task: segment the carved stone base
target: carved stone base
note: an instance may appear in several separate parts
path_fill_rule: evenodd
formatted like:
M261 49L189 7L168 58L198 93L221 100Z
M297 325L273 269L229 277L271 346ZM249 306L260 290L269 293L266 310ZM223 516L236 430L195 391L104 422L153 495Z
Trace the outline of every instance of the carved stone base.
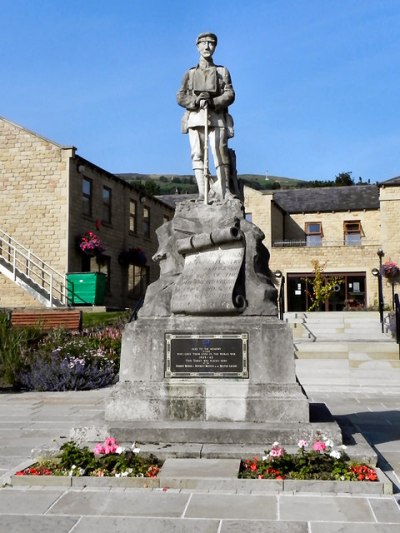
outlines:
M172 423L192 425L198 423L205 429L204 423L227 422L258 424L265 424L276 429L285 427L296 436L301 428L305 431L309 421L309 402L295 378L293 346L290 328L278 319L267 317L172 317L168 318L142 318L128 325L124 333L120 375L120 383L116 386L106 407L106 418L112 426L117 422L146 424L147 430L155 425L165 427ZM248 335L248 378L231 377L193 377L187 378L165 377L165 332L173 333L210 334L232 333ZM211 442L216 442L218 431L210 432ZM189 432L186 437L189 443L191 438ZM192 428L192 436L196 435Z

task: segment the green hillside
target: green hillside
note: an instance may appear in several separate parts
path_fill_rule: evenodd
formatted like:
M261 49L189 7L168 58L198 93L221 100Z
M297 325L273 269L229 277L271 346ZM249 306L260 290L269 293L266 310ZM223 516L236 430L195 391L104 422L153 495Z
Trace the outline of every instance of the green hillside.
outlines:
M127 173L123 174L118 174L119 177L132 184L144 189L148 194L155 194L160 195L165 194L186 193L191 194L197 192L197 186L193 175L178 175L164 174L166 175L152 174ZM253 174L243 174L238 176L244 183L253 188L259 190L271 190L283 188L293 188L297 187L304 181L292 178L273 176L268 176Z

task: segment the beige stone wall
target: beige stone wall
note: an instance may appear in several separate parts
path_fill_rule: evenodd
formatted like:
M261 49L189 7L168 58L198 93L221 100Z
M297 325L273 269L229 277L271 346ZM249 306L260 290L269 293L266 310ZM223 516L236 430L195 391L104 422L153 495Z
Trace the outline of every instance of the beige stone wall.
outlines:
M68 190L67 179L68 163L72 150L66 149L18 126L0 117L0 229L10 235L58 271L64 271L67 263L66 253L67 233L67 195ZM0 275L0 307L35 305L39 305L21 289L16 288L14 284Z
M95 231L104 242L110 261L111 286L106 298L106 304L112 306L128 306L132 304L127 295L127 271L118 264L118 255L124 248L141 247L147 255L151 282L158 278L158 266L150 259L157 249L156 228L162 224L165 216L173 218L173 209L155 199L148 198L140 199L138 194L132 187L98 167L76 156L74 148L64 148L0 117L0 228L62 274L82 271L82 257L76 247L76 236L90 230ZM11 281L0 274L0 307L39 307L39 303ZM82 177L85 175L93 180L93 217L85 217L82 213ZM102 219L102 192L103 184L112 190L112 217L111 224L104 223L96 227L96 222ZM138 231L134 234L129 232L129 199L136 199L138 207ZM143 206L150 208L150 238L143 235ZM99 270L96 260L91 260L91 270Z
M119 265L118 258L121 251L135 247L142 248L148 260L147 264L150 269L150 282L155 281L159 275L159 266L151 260L158 247L155 230L162 225L164 216L172 219L174 210L156 199L147 197L141 198L136 190L128 184L86 161L77 157L71 161L70 206L69 272L80 272L82 268L82 255L78 250L76 244L76 237L88 231L93 231L102 241L105 247L105 255L110 257L110 290L106 296L106 304L110 306L132 306L128 293L128 269ZM82 207L82 181L84 177L92 179L92 216L83 215ZM103 185L111 189L112 216L110 224L101 221L103 201L102 197ZM136 201L137 209L137 229L135 233L129 231L129 212L130 200ZM143 223L143 207L150 209L150 237L145 237ZM100 270L95 260L91 260L91 271Z
M391 258L400 261L400 239L396 230L396 217L400 210L400 188L381 188L381 210L363 210L348 212L314 213L283 215L279 208L274 204L272 195L245 187L245 200L246 212L251 212L254 223L258 225L269 238L264 241L271 254L270 265L271 270L280 270L286 274L291 273L303 274L312 272L311 260L317 259L322 263L326 263L326 272L339 273L366 273L366 294L367 306L376 305L378 300L378 279L371 274L371 269L379 267L378 248L385 249L385 258L392 254ZM279 247L271 245L271 236L273 242L285 240L304 240L305 222L322 222L324 245L320 247ZM362 229L362 246L344 246L343 222L360 221ZM391 285L384 279L383 284L385 304L391 305Z
M315 222L319 222L322 224L323 240L331 244L341 245L344 241L344 222L349 222L360 221L362 232L362 242L371 245L379 246L380 242L380 214L379 210L358 210L360 211L344 212L316 213L294 214L285 217L286 226L285 229L285 240L291 240L304 239L304 234L306 223Z
M390 259L400 264L400 239L399 224L400 202L400 187L381 186L380 189L380 202L381 224L381 239L382 245L385 255L383 260Z

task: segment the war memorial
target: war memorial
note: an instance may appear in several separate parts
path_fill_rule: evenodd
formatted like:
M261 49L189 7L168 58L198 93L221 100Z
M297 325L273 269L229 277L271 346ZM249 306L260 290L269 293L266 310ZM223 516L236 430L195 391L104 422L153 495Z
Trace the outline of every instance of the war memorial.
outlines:
M229 70L213 63L213 54L217 45L217 35L203 32L195 41L200 55L199 64L186 72L177 96L178 104L185 108L181 130L189 136L192 164L199 191L197 200L185 200L177 204L174 218L156 230L160 248L153 259L159 262L160 278L148 288L138 319L126 326L123 338L119 380L106 407L106 418L111 434L126 439L133 438L142 442L259 444L264 445L277 441L291 445L322 430L337 442L341 441L340 428L334 423L311 424L309 401L296 377L292 334L289 326L277 318L277 295L273 274L269 269L269 252L263 244L264 235L260 229L245 218L240 186L237 182L234 151L228 148L228 139L233 137L233 120L227 110L235 98ZM209 170L209 148L213 157L216 175L212 177Z

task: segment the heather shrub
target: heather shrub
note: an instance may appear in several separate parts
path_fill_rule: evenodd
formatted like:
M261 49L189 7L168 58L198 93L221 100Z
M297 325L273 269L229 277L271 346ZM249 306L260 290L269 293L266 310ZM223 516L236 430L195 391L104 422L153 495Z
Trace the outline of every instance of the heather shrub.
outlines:
M26 354L29 350L30 346L34 345L43 335L37 328L11 328L9 325L9 320L6 313L0 313L0 385L16 387L20 386L19 379L19 375L24 364Z
M69 332L61 329L52 331L28 352L23 368L19 371L19 382L23 389L44 391L88 390L110 385L116 382L118 376L122 327L117 325L104 328L87 329L82 332Z

